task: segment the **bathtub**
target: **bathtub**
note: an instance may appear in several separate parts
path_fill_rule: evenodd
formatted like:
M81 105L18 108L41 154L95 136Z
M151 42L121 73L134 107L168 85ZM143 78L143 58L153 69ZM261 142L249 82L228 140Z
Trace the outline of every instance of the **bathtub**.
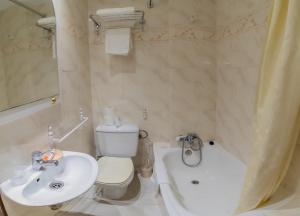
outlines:
M155 156L156 160L155 167L155 172L157 181L160 187L161 193L168 211L171 216L232 216L238 202L241 188L243 183L243 177L245 173L245 165L225 151L217 144L214 145L204 144L202 153L204 158L198 167L192 168L185 166L181 160L181 148L155 148ZM198 184L193 184L196 180Z
M164 148L154 146L155 160L154 175L158 184L166 207L170 216L232 216L238 204L240 194L243 184L243 180L246 170L246 166L240 161L227 152L219 144L211 145L205 143L203 149L203 159L201 163L198 167L192 168L185 166L181 160L181 148L172 147ZM264 216L265 209L261 209L241 214L240 216Z

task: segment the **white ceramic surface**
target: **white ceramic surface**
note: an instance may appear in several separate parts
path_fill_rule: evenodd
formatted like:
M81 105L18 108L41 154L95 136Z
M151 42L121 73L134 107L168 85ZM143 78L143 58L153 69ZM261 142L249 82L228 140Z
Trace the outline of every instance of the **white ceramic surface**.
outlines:
M166 207L170 216L198 216L202 215L215 216L233 216L239 201L240 192L243 185L243 179L246 169L245 165L223 149L220 145L216 144L213 147L206 143L203 149L203 161L197 168L191 168L184 165L181 160L181 149L172 147L170 148L155 147L155 174ZM293 211L293 207L284 207L298 198L293 195L289 195L280 199L271 201L269 204L262 208L241 214L238 216L267 216L275 214L280 209L285 209L288 211ZM200 184L196 185L191 184L191 180L198 180ZM281 188L279 194L287 194ZM278 215L284 215L279 212Z
M203 159L201 164L195 168L191 168L184 165L181 160L181 148L158 148L155 150L156 162L155 169L158 183L159 183L163 198L170 215L175 216L195 216L199 215L220 216L232 216L238 203L240 192L243 182L243 178L245 171L245 166L239 161L225 151L216 143L213 147L206 143L203 148ZM191 183L194 179L200 182L196 185Z
M120 126L115 126L100 125L96 128L95 137L97 152L97 156L123 157L127 158L136 156L137 151L138 147L138 143L139 129L137 125L129 124L123 124Z
M1 184L1 192L7 197L17 203L28 206L44 206L53 205L65 202L77 197L87 191L95 182L98 172L98 166L96 160L92 157L86 154L77 152L64 151L64 156L62 164L58 167L49 167L44 171L34 171L30 168L29 178L25 184L18 186L13 186L10 179ZM63 182L64 186L56 191L49 188L49 184L56 181ZM62 169L59 168L63 164ZM59 173L57 169L61 171Z

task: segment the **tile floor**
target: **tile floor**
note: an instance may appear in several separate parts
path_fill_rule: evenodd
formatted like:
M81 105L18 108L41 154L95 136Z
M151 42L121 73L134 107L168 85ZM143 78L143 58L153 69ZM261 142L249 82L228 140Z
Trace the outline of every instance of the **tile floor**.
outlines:
M162 198L158 192L158 186L150 179L146 179L139 177L141 184L141 191L137 200L128 205L113 205L101 203L97 202L93 200L93 194L95 190L95 187L91 188L87 193L65 205L56 215L59 216L155 216L169 216L164 206Z

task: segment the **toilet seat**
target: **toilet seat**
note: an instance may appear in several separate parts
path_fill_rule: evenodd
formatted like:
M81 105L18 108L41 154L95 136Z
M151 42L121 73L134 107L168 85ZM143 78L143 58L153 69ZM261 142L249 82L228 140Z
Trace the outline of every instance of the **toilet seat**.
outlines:
M134 175L134 167L131 158L112 157L104 156L98 160L99 172L96 182L100 184L119 185L125 184L129 184L132 180Z

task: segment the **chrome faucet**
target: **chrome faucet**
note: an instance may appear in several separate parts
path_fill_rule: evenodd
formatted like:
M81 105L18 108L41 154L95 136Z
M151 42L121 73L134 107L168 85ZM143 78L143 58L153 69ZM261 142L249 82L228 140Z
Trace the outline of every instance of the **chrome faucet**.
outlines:
M47 166L57 166L59 165L59 161L57 160L43 160L42 155L43 157L44 153L40 151L34 151L32 154L32 169L36 171L38 171L45 170Z
M182 143L181 149L182 147L182 152L181 156L182 158L182 162L187 166L191 167L195 167L199 165L201 163L202 159L202 152L203 142L201 138L195 133L189 133L186 135L181 135L176 137L176 141ZM199 160L194 163L189 163L187 162L187 158L194 154L194 152L199 152Z
M189 133L185 135L180 135L176 137L176 141L179 142L187 142L191 143L195 140L196 140L200 139L199 135L195 133Z

